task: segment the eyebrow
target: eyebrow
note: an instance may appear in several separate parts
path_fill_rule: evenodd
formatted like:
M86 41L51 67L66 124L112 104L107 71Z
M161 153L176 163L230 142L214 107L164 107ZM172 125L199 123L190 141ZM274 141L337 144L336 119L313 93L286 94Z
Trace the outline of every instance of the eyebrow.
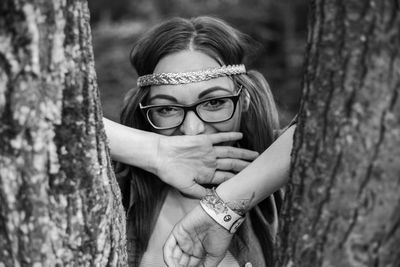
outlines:
M159 98L159 99L163 99L171 101L177 103L177 99L174 97L170 95L160 94L158 94L154 96L150 98L149 98L147 102L149 102L149 103L153 100Z
M210 93L221 90L221 91L225 91L231 93L232 93L232 91L222 87L216 86L207 89L201 92L198 96L199 100ZM154 96L150 98L149 98L147 102L151 103L150 102L155 99L163 99L168 100L172 102L178 103L177 99L174 97L170 95L162 94L158 94Z
M218 90L225 91L231 93L232 93L232 91L228 89L222 87L216 86L214 87L212 87L205 90L201 92L198 96L199 100L200 99L207 95L208 94Z

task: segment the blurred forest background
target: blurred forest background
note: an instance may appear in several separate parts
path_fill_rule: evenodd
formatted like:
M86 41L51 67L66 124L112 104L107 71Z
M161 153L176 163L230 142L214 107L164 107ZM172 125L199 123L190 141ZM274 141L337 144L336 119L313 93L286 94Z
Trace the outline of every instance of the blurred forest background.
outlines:
M306 38L308 1L304 0L112 0L88 0L91 13L91 21L96 68L104 114L107 118L118 121L122 100L126 91L135 86L137 76L135 70L130 66L129 53L139 36L154 25L167 18L175 16L190 17L204 15L213 16L223 19L239 30L251 36L259 45L258 50L247 65L247 69L256 69L263 73L269 82L275 97L279 110L281 125L287 124L298 110L301 92L301 85Z

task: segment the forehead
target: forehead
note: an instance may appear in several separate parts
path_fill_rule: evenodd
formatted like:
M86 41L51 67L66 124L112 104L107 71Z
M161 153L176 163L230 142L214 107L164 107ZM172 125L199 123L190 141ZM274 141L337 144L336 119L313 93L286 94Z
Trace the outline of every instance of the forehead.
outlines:
M195 71L207 68L216 67L220 67L217 61L206 54L199 51L188 50L184 50L176 53L170 54L162 58L158 63L155 68L154 73L177 72L182 72Z
M218 62L209 56L199 51L191 51L187 50L171 54L164 57L159 61L155 68L154 73L167 73L186 72L197 71L205 69L218 67L220 66ZM204 90L209 88L218 86L227 89L234 90L233 81L228 77L221 77L214 79L194 83L175 85L170 85L152 86L149 93L150 97L160 93L173 95L189 98L192 96L196 96Z

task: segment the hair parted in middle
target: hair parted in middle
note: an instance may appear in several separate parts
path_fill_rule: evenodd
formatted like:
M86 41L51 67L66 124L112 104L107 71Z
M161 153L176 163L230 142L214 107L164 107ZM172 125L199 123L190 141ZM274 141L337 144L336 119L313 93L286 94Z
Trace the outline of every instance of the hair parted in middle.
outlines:
M130 59L132 65L140 76L152 74L158 62L164 57L173 53L187 50L198 51L208 55L221 65L234 65L243 64L251 49L249 37L238 31L223 21L212 17L197 17L191 19L173 18L156 26L142 37L131 52ZM160 209L164 201L168 186L155 176L141 169L117 162L116 167L117 178L121 187L125 209L129 208L128 219L128 232L133 231L134 240L130 241L134 243L135 264L139 264L146 249ZM268 84L263 75L256 71L250 70L245 74L231 76L235 85L242 85L245 91L241 98L249 97L250 101L248 110L243 112L240 126L240 130L243 134L243 138L239 143L239 147L257 151L261 154L273 141L273 131L278 129L278 116L274 100ZM149 90L148 86L130 90L126 95L120 119L121 123L130 127L148 131L153 130L139 109L139 103L145 100ZM262 224L254 213L250 212L253 227L259 238L267 266L272 266L272 242L267 229L260 229ZM258 204L268 217L269 202ZM240 228L237 234L240 239Z

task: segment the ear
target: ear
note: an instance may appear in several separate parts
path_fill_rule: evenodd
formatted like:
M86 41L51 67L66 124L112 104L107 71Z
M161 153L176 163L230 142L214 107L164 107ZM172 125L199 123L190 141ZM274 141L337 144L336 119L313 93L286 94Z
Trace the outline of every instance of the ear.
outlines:
M243 102L242 100L242 110L243 112L247 112L249 108L251 99L250 96L249 92L244 87L242 95Z

